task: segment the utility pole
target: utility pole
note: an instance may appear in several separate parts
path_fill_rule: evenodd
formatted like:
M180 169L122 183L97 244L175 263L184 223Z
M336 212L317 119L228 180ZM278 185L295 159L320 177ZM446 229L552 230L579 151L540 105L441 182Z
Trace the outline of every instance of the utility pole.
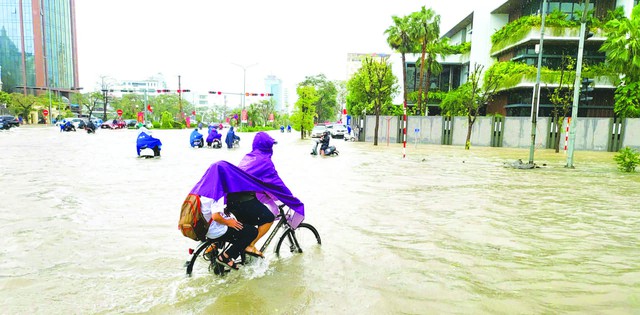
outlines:
M537 69L536 82L534 87L532 103L531 118L532 123L531 128L531 140L529 158L528 164L533 165L534 163L534 157L535 145L537 122L539 105L540 101L540 89L541 73L543 50L543 46L546 14L547 2L548 1L544 0L542 5L541 14L541 26L539 48L538 54Z
M185 120L184 117L183 109L181 99L181 77L182 76L178 75L178 91L179 101L179 105L181 120L183 121Z
M579 97L581 82L581 75L583 59L585 38L588 30L586 28L586 22L589 4L589 0L585 0L583 13L581 20L581 26L579 36L579 41L574 88L573 103L571 117L571 122L569 128L569 132L567 152L567 163L564 167L570 168L574 168L573 162L573 158L575 143L576 122L578 114Z

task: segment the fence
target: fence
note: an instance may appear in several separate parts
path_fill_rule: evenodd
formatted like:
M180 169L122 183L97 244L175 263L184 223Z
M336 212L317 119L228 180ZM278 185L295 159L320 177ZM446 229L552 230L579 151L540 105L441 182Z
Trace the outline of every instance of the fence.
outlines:
M640 118L623 119L617 118L578 118L576 122L576 133L574 146L576 150L615 152L626 146L640 150ZM487 116L477 118L472 127L470 141L472 146L481 146L527 148L531 147L531 119L527 117L497 117ZM419 144L465 145L469 123L467 117L419 116L407 116L407 142ZM563 149L566 133L567 121L566 117L560 125L548 117L541 117L537 120L535 147L540 148L553 148L560 137L560 148ZM390 116L380 116L378 123L378 144L397 143L402 143L402 117ZM373 142L375 132L376 116L366 116L353 120L353 129L359 130L359 141Z

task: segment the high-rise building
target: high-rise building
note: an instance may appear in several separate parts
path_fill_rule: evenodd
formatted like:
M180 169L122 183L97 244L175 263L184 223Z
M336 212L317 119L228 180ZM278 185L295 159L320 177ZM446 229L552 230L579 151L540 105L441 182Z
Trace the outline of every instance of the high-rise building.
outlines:
M276 112L283 112L287 110L284 101L284 96L283 89L282 80L273 75L268 75L265 79L266 93L271 93L273 94L272 98L275 102L275 108Z
M36 94L40 91L49 90L68 98L70 93L78 90L79 81L78 77L75 11L75 0L0 0L0 55L1 79L3 83L2 90L9 93L20 92L27 94Z

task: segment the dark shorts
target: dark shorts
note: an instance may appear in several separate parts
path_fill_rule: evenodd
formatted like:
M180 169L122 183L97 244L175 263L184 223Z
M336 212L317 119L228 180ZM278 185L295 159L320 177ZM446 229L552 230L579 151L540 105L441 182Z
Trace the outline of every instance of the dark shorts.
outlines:
M258 199L254 198L252 199L240 202L233 202L228 205L229 211L235 216L237 220L244 224L255 225L259 226L268 223L273 222L275 218L274 214L270 211L268 207L262 204Z

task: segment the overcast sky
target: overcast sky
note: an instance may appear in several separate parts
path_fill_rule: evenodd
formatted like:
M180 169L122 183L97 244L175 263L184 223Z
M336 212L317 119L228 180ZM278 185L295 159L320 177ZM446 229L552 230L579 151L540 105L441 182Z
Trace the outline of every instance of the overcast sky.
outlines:
M398 0L394 1L362 0L285 1L281 0L264 1L254 0L232 1L188 0L113 0L109 1L77 0L76 5L80 85L87 91L97 90L101 75L120 80L142 80L161 72L172 90L178 89L177 81L180 74L182 88L202 91L243 92L243 69L232 64L246 65L246 92L264 92L264 77L271 74L281 79L291 94L295 94L295 86L307 76L324 74L331 80L344 80L346 75L346 59L348 53L391 53L383 33L392 23L391 15L403 16L419 10L423 5L434 9L441 17L441 30L446 31L471 12L472 4L484 3L493 5L498 0Z

